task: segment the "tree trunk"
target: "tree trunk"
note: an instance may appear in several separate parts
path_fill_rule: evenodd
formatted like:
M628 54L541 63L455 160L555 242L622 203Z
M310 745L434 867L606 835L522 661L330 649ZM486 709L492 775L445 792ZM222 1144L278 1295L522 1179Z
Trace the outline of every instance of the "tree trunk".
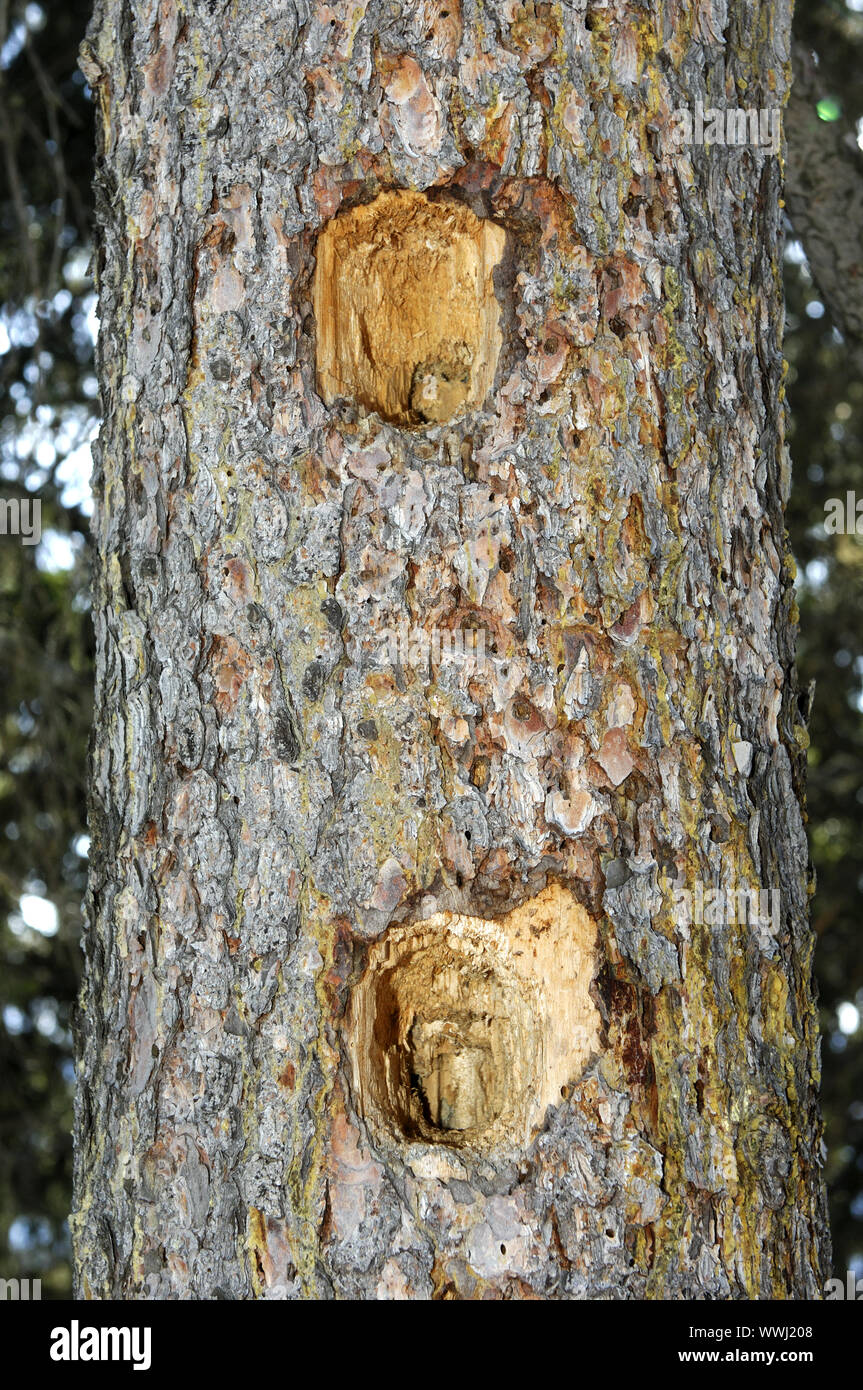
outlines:
M782 523L791 472L784 437L779 154L763 141L697 143L699 107L779 109L790 77L787 0L580 4L267 0L261 5L100 0L81 63L98 97L102 428L96 471L98 710L92 750L92 858L81 1009L75 1241L80 1293L93 1298L819 1298L829 1262L817 1111L818 1051L807 906L812 887L801 806L807 730L794 670L793 566Z

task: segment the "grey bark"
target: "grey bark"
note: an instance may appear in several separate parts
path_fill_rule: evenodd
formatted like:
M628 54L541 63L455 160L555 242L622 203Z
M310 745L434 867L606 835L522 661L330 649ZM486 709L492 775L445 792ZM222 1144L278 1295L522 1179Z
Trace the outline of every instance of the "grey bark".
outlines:
M74 1238L79 1292L93 1298L818 1298L829 1263L817 1112L817 1025L811 990L810 876L801 806L806 733L794 672L795 607L783 514L791 474L784 440L779 159L766 148L674 148L671 113L696 104L771 107L783 102L789 81L789 7L785 0L583 5L345 3L100 0L81 62L99 100L100 368L105 417L97 453L97 720L92 749L92 858L81 1013ZM594 992L602 1043L519 1153L475 1157L449 1144L385 1144L360 1116L345 1053L345 1016L373 944L392 928L447 911L493 920L553 883L566 885L597 922ZM311 289L317 233L339 209L395 186L460 199L507 230L509 256L498 284L504 347L486 404L449 424L407 430L317 395ZM486 626L494 658L488 677L467 686L450 671L393 667L380 634L406 619L424 629L468 614ZM781 889L778 927L685 925L674 912L666 882Z
M801 45L795 43L793 57L794 80L789 100L786 120L788 140L787 202L795 233L800 237L816 282L837 328L845 335L858 363L863 363L863 156L857 145L838 140L833 126L818 119L817 102L824 95L814 57Z

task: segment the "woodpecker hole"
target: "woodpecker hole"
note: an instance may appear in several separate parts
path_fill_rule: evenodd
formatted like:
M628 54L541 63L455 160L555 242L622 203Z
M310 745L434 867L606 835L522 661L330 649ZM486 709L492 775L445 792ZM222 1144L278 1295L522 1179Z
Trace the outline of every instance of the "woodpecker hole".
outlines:
M415 191L381 193L373 202L347 210L333 218L318 235L313 306L317 325L317 375L319 392L328 406L344 397L398 425L417 427L449 421L467 409L480 407L493 384L501 344L500 313L492 276L503 255L506 234L495 222L478 218L463 204L434 201Z

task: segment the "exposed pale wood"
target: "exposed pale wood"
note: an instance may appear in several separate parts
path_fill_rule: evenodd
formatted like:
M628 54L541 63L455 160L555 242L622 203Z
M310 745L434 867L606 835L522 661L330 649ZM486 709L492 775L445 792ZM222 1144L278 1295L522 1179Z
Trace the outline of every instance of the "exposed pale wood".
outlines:
M524 1148L541 1125L548 1105L558 1104L599 1046L599 1015L589 992L596 967L596 924L568 890L555 883L496 921L452 913L435 913L424 921L391 929L371 950L366 972L354 991L348 1034L354 1086L361 1111L386 1143L443 1142L501 1156Z
M319 390L329 405L342 396L399 423L441 422L450 419L465 407L482 404L493 382L502 340L493 274L503 255L506 234L493 221L478 218L465 206L449 201L433 201L418 192L383 193L373 201L341 213L322 230L317 241L314 295L318 350L317 367Z
M85 63L98 104L99 364L104 423L95 453L94 590L98 678L72 1228L80 1294L108 1298L786 1299L819 1297L829 1265L818 1113L817 1013L811 990L810 878L801 803L806 737L794 672L795 602L783 513L791 477L783 430L780 162L767 148L677 148L674 113L695 104L783 105L789 78L789 0L609 0L608 5L342 0L98 0ZM775 930L682 921L666 882L781 890ZM339 328L333 245L348 251L345 305L372 324L377 366ZM567 906L535 939L510 930L551 888ZM484 633L483 661L444 660L439 637L462 629ZM387 638L405 624L436 657L402 661ZM425 1096L403 1094L404 1018ZM382 980L398 995L395 1025L373 1036ZM470 393L438 369L472 350ZM382 280L396 284L401 313L375 320ZM369 230L356 262L349 227Z

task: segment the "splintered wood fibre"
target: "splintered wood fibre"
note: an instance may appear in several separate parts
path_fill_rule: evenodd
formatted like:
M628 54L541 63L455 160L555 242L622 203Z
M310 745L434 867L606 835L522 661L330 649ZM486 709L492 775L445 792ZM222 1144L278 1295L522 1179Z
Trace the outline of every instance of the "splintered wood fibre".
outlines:
M542 1124L548 1104L560 1103L561 1089L576 1079L599 1044L599 1017L589 991L594 966L596 923L566 888L554 884L497 921L443 912L411 925L394 927L371 949L367 968L354 993L349 1022L349 1043L354 1087L362 1113L378 1133L398 1141L442 1143L483 1151L524 1145Z
M477 218L465 205L433 201L414 191L383 193L371 203L348 210L331 220L319 235L314 285L318 388L327 405L343 396L391 421L412 426L448 420L466 408L480 406L492 386L500 349L499 306L494 292L493 271L504 253L505 233L493 222Z

